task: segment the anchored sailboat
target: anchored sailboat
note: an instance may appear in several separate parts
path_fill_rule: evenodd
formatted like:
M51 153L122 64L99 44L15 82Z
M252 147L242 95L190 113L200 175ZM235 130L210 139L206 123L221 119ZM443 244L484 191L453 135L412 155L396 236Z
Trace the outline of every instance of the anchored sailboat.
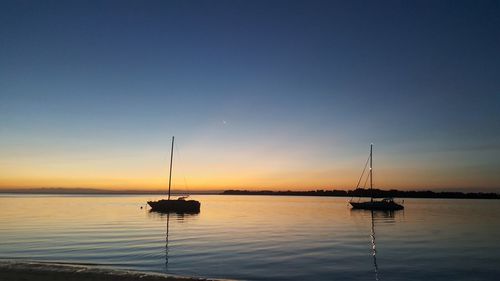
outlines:
M354 209L379 210L392 211L396 210L400 210L404 208L403 206L395 202L393 198L385 198L381 200L376 201L373 197L373 177L372 179L373 173L373 143L370 146L370 152L369 161L370 165L369 169L370 187L371 194L370 197L370 201L362 202L353 202L351 199L350 203Z
M172 175L173 155L174 141L174 137L172 137L172 141L170 163L169 183L168 194L168 199L165 199L157 201L149 201L147 202L153 211L166 213L170 212L183 213L200 213L200 202L195 200L185 200L187 196L178 197L180 198L171 201L171 183Z

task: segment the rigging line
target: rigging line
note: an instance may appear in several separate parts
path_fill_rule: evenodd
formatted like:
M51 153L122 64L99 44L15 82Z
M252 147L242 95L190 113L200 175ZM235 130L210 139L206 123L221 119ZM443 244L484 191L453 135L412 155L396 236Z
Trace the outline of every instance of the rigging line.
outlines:
M187 193L189 193L189 188L187 184L186 176L183 176L184 180L184 184L186 192Z
M166 163L167 163L166 167L166 174L165 181L167 185L166 188L170 188L168 187L169 181L169 176L170 178L169 172L170 170L168 165L169 165L168 163L170 163L171 155L169 154L165 154L164 158ZM170 183L171 185L171 182Z
M180 162L180 165L178 165L180 168L180 172L183 178L184 184L184 188L186 193L188 192L189 188L187 182L186 175L183 164L184 163L182 159L183 159L179 148L177 142L175 145L176 152L178 156L178 162Z
M367 174L366 179L363 186L364 190L366 187L366 185L369 178L369 174Z
M359 185L361 181L366 170L367 166L369 162L370 157L368 157L366 162L362 173L358 181L356 188L359 188ZM366 182L365 183L366 185Z

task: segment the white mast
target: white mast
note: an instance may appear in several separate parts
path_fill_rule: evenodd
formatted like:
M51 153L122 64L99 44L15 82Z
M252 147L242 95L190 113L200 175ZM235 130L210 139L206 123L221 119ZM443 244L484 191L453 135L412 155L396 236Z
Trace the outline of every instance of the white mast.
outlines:
M171 154L170 165L169 182L168 196L168 200L170 200L171 194L171 183L172 171L173 157L174 141L174 136L172 136Z
M372 176L373 178L372 163L372 157L373 143L371 143L370 146L370 184L371 198L371 202L373 202L373 183Z

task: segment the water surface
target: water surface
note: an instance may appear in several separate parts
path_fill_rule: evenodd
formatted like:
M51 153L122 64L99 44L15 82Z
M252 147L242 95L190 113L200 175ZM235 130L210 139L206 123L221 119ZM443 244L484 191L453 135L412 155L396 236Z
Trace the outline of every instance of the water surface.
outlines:
M500 274L500 200L405 199L405 211L389 213L350 210L346 198L322 197L254 196L230 196L208 195L193 197L202 202L201 213L196 215L162 215L151 213L144 207L147 200L160 200L161 196L141 195L108 196L104 195L79 196L75 195L0 195L0 258L13 258L48 261L100 264L115 268L121 268L205 277L256 280L457 280L496 280Z

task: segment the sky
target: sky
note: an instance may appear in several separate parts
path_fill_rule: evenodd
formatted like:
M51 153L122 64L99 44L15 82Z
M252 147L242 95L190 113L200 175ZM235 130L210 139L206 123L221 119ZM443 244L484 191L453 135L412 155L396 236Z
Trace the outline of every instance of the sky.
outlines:
M374 186L379 188L488 191L500 191L500 1L487 1L147 1L0 1L0 188L47 187L76 187L118 189L162 189L167 187L171 136L175 136L173 188L190 190L241 189L305 190L312 189L349 189L355 187L368 156L370 143L374 144Z

